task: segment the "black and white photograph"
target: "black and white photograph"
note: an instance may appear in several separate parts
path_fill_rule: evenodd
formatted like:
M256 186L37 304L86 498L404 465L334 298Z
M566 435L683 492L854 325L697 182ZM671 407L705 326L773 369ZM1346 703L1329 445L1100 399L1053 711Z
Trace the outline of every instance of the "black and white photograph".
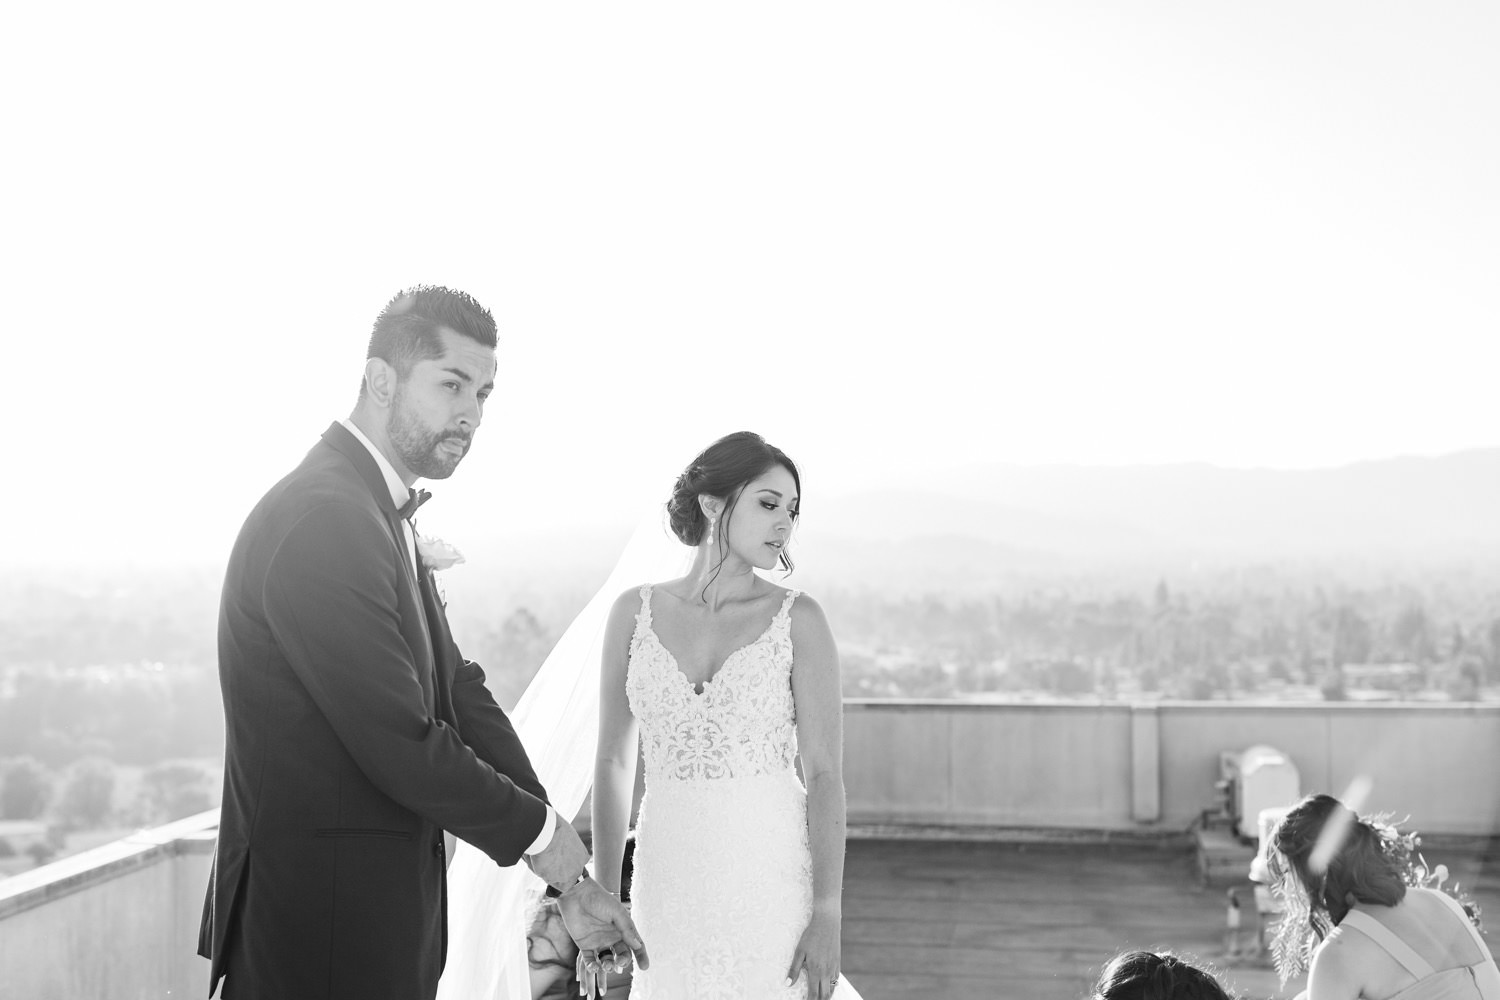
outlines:
M0 258L7 306L0 425L15 468L0 575L0 1000L616 1000L1500 1000L1500 132L1500 6L1479 0L1424 3L894 2L205 6L149 0L143 5L26 4L3 15Z

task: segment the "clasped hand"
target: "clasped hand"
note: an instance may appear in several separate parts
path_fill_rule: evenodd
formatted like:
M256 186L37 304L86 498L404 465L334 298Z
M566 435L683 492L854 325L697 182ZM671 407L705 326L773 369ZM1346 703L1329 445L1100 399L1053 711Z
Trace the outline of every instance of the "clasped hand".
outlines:
M621 972L633 954L635 964L644 970L649 962L644 943L626 907L617 897L591 878L570 884L588 860L588 853L574 829L559 814L552 842L542 851L526 859L535 874L554 885L570 885L558 899L558 909L567 930L579 947L578 967L580 983L591 998L601 992L607 965Z
M626 968L632 957L640 968L649 968L649 960L644 944L626 906L618 898L590 878L565 891L558 901L559 909L569 933L579 946L577 974L584 994L591 998L607 991L607 976L610 971L619 972Z

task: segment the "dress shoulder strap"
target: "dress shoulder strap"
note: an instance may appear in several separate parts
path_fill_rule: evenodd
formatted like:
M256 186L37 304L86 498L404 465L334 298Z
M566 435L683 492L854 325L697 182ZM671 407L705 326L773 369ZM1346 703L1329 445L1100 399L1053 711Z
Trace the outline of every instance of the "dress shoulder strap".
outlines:
M1469 968L1475 970L1475 980L1479 985L1479 995L1486 1000L1500 1000L1500 972L1484 938L1460 902L1440 889L1427 889L1427 892L1435 892L1464 925L1475 945L1479 946L1480 962Z
M636 617L637 625L650 627L652 623L652 616L650 604L654 584L648 583L640 587L639 592L641 599L641 605Z
M1473 940L1488 950L1483 938L1463 907L1452 895L1439 889L1426 890L1438 896L1453 913L1462 920L1464 925L1468 930Z
M1417 979L1422 979L1433 974L1434 968L1405 942L1387 927L1368 914L1351 908L1340 923L1341 927L1353 927L1362 933L1389 954Z
M797 590L789 590L786 595L780 608L776 616L776 620L789 619L790 610L795 599L800 595L801 591Z

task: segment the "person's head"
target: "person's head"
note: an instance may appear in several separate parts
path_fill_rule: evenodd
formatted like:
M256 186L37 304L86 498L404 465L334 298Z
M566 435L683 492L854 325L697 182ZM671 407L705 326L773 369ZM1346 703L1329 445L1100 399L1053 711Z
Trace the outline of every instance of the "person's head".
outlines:
M793 567L788 547L801 504L800 474L789 456L754 433L746 431L726 435L701 452L679 476L667 505L671 529L686 546L707 546L719 567L732 557L756 568L769 569L779 565L789 573Z
M1234 1000L1214 975L1167 952L1137 950L1119 954L1105 965L1090 1000Z
M465 455L482 418L483 404L492 390L496 366L497 329L490 313L466 293L437 286L417 286L393 296L377 318L370 338L356 412L390 447L385 452L399 472L432 479L448 478Z
M1279 823L1270 837L1267 853L1267 868L1274 882L1287 891L1301 893L1310 912L1310 923L1319 940L1341 922L1354 902L1391 906L1401 901L1406 891L1402 862L1386 853L1380 832L1328 794L1307 795Z

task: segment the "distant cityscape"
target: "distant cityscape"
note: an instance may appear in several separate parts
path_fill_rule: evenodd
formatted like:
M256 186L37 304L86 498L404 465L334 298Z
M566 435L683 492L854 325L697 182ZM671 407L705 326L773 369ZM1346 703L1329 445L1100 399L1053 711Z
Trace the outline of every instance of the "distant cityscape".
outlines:
M849 698L996 700L1338 700L1475 701L1500 699L1500 520L1485 513L1500 508L1500 449L1435 460L1400 460L1311 473L1239 473L1202 467L1056 471L1028 478L987 474L964 495L876 494L808 503L791 584L820 600L839 640L844 694ZM215 634L221 568L201 567L86 573L58 570L13 575L0 582L0 875L108 840L123 830L169 821L216 805L223 734ZM449 572L449 615L462 650L484 667L498 702L512 707L561 634L609 571L623 534L587 538L465 541L470 563ZM1338 509L1373 487L1383 491L1336 526ZM1237 532L1279 539L1246 546Z

